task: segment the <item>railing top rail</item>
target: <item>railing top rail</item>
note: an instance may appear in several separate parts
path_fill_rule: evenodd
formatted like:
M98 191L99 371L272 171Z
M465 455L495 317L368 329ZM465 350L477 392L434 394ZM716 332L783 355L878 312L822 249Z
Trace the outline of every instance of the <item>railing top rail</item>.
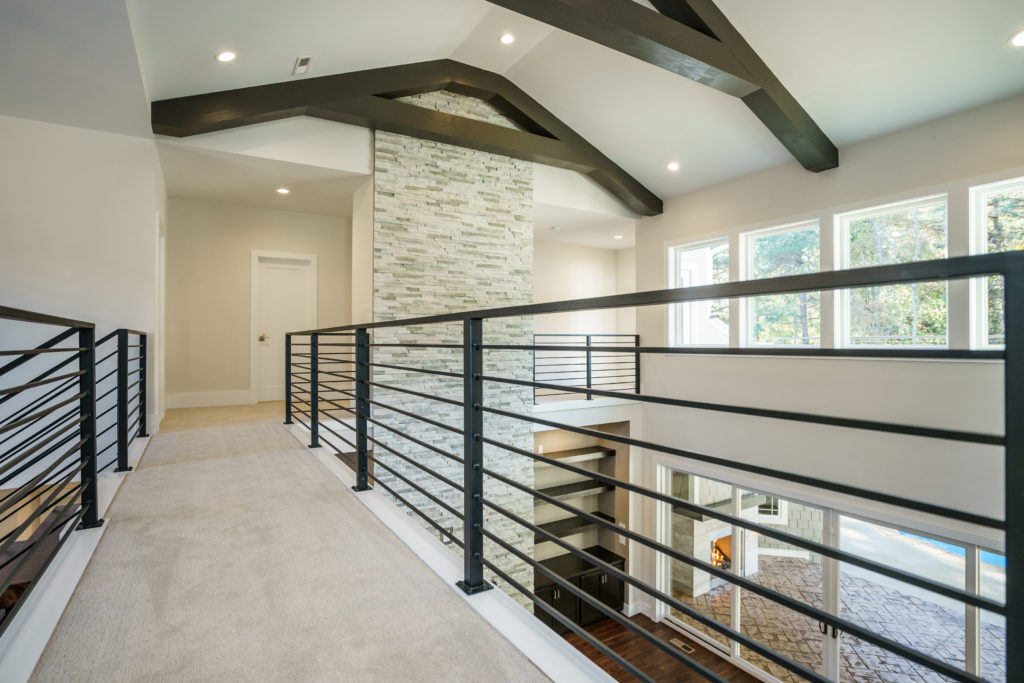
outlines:
M720 299L888 285L927 281L942 281L992 275L1005 275L1013 271L1024 272L1024 252L1007 252L844 270L838 270L768 279L752 280L682 288L666 289L627 294L458 312L430 316L329 327L286 333L290 335L300 335L374 328L401 327L462 321L470 319L485 319L616 308L623 308Z
M20 321L63 326L68 327L93 328L95 327L94 323L44 314L5 306L0 306L0 319L6 319Z

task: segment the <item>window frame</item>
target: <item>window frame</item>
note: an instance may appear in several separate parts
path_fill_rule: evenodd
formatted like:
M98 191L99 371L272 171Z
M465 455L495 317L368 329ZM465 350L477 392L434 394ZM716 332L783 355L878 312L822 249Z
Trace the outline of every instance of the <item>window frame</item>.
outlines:
M668 246L668 288L677 289L702 285L695 285L691 281L684 285L679 283L681 276L679 265L679 253L723 246L728 254L731 272L733 255L731 251L730 237L728 235L694 242L685 242ZM686 323L692 316L687 302L668 305L668 346L673 347L691 347L724 348L730 347L730 343L718 344L708 344L684 341ZM731 334L732 320L731 316L726 331L727 339ZM731 275L727 281L732 281Z
M988 254L987 196L1015 190L1024 190L1024 176L968 187L970 212L969 227L970 255ZM1003 349L1005 344L992 344L989 340L988 317L988 278L972 278L970 282L971 290L970 314L971 338L971 346L976 349L991 350Z
M753 277L753 248L755 240L765 237L815 228L818 232L819 263L817 272L822 272L822 243L821 222L816 218L740 233L741 256L741 280L766 279ZM822 348L822 321L819 320L819 344L777 344L757 343L754 338L754 305L756 297L744 297L741 301L741 342L743 347L758 348ZM819 316L821 303L819 298Z
M902 210L910 210L935 205L941 201L946 207L946 241L944 258L949 258L950 244L949 215L949 192L942 192L910 199L873 206L857 210L834 213L834 227L836 235L836 270L850 270L850 223L855 220L886 215ZM856 349L887 348L894 346L906 349L950 349L949 287L947 282L946 299L946 341L943 345L907 344L892 345L882 344L852 344L850 340L852 317L850 309L851 303L849 289L838 290L836 313L836 323L837 329L835 348Z

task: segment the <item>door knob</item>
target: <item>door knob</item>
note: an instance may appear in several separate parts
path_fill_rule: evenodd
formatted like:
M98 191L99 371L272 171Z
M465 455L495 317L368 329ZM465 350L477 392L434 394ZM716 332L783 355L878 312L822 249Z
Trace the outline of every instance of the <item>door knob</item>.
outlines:
M262 342L269 340L269 336L265 334L260 334L258 338L259 341Z

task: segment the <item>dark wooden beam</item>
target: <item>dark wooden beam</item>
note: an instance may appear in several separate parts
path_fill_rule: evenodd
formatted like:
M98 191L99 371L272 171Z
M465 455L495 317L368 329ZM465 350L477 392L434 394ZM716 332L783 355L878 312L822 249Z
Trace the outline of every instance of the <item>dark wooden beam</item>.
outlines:
M837 167L839 162L837 148L811 117L779 80L712 0L674 0L688 6L729 48L744 67L761 87L756 91L743 97L743 101L804 167L811 171L818 172Z
M306 115L403 134L575 170L588 175L639 215L657 215L663 211L660 199L526 93L500 75L450 60L440 60L184 97L154 102L150 108L154 133L183 137L295 116ZM518 130L478 121L400 102L395 98L440 90L446 90L485 99L524 129Z
M757 55L711 0L651 0L661 13L653 11L631 0L488 0L496 4L740 98L805 168L815 172L837 167L838 152L835 146Z

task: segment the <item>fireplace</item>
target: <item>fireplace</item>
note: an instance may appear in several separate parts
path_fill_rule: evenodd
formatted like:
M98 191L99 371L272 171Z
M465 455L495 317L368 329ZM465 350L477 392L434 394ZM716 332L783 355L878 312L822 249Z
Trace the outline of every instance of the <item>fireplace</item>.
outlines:
M710 563L714 566L723 569L729 570L732 566L732 536L730 531L726 530L725 534L719 537L710 540ZM718 576L709 575L710 587L711 589L729 583Z

